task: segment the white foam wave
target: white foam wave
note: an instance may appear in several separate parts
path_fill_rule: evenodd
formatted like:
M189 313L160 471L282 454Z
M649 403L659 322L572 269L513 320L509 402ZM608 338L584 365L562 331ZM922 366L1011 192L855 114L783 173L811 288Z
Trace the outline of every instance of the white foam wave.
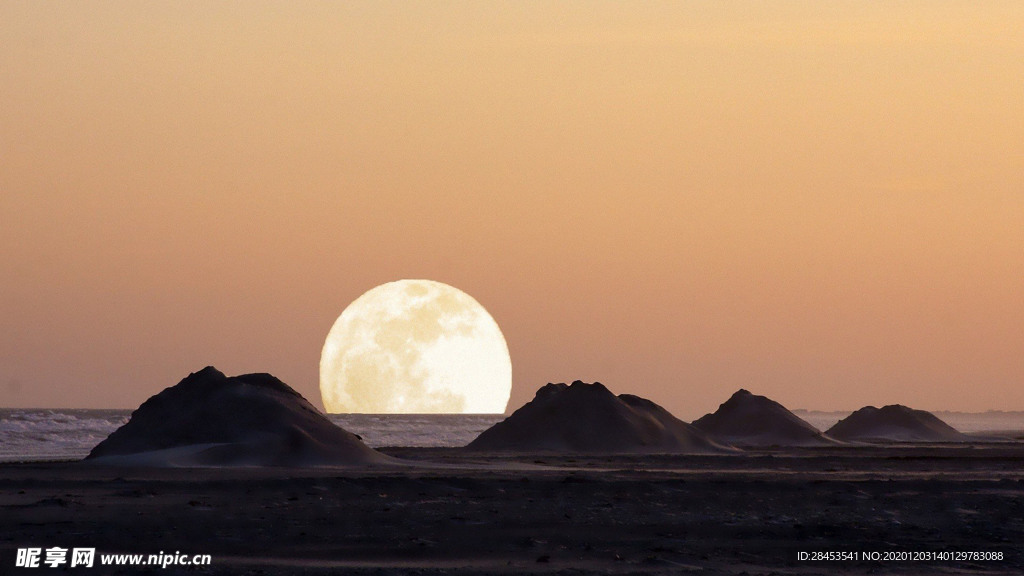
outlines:
M130 410L0 409L0 461L47 460L70 460L83 458L93 447L126 422L131 414ZM333 422L361 436L366 444L372 447L393 446L428 447L465 446L482 431L501 419L500 415L352 415L328 415Z

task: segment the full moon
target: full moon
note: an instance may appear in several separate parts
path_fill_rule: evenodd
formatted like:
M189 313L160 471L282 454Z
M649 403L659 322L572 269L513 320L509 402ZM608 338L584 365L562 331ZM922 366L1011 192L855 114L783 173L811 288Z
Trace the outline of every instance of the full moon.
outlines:
M358 298L343 311L330 330L323 348L320 364L320 386L324 407L328 413L460 413L497 414L505 411L511 392L511 363L506 342L497 324L487 311L471 296L451 286L431 280L400 280L375 287Z

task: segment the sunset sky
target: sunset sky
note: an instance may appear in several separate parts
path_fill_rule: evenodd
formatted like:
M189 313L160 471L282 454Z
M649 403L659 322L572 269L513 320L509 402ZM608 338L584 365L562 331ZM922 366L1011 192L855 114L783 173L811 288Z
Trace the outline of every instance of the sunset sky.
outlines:
M324 338L345 306L375 285L403 278L428 278L456 286L481 302L502 327L513 360L512 410L547 382L581 379L650 398L688 421L712 410L740 386L794 408L849 409L897 402L928 410L1024 409L1024 3L1013 1L797 2L66 2L3 0L0 14L0 407L131 407L209 363L230 374L270 371L319 405L318 365Z

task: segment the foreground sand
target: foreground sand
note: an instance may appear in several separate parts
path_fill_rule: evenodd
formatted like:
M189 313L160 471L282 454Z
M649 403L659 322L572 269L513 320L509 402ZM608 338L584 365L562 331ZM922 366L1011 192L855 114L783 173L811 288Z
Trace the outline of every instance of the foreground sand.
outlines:
M416 466L355 469L121 469L69 463L0 465L0 573L51 573L54 569L14 570L16 547L95 547L98 552L211 554L212 565L202 569L66 568L68 574L256 574L521 574L525 573L700 574L1021 574L1024 564L1024 445L980 444L973 447L823 448L717 456L570 457L545 455L523 457L471 454L451 449L389 449L390 455L420 461ZM815 562L798 560L798 552L1002 552L1003 561L895 561Z

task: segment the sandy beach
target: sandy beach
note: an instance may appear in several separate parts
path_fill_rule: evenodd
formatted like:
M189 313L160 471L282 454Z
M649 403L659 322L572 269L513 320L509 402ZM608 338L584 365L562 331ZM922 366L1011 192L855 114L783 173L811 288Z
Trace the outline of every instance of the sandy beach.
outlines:
M458 449L385 449L409 465L344 468L121 468L70 463L0 464L0 573L31 573L14 568L17 547L96 547L96 565L103 553L211 555L211 564L203 567L62 567L70 573L249 574L576 574L836 574L1019 574L1024 568L1024 444L974 444L966 446L834 447L755 451L740 455L660 456L483 455ZM801 555L831 552L857 554L857 560L801 560ZM1003 560L978 560L977 551ZM864 558L877 552L883 559Z

